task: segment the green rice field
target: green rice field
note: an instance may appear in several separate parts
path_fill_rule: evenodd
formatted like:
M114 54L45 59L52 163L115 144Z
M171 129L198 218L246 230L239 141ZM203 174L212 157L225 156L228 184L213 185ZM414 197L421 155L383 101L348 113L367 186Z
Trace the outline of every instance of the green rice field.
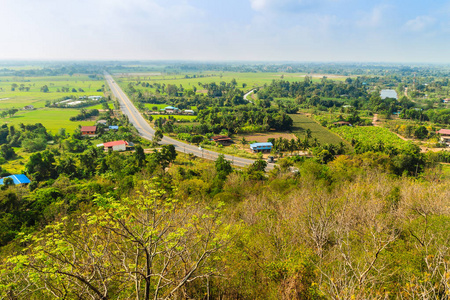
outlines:
M85 126L89 126L94 125L94 121L79 121L73 122L68 119L73 116L79 114L79 110L75 109L55 109L46 108L30 111L20 111L15 114L12 118L8 117L0 120L3 124L5 123L9 125L17 125L21 123L25 124L29 124L42 123L46 128L48 132L56 133L60 128L65 128L68 133L72 133L79 125Z
M326 128L317 123L314 119L305 115L297 114L292 114L288 115L293 119L293 127L292 132L297 135L298 135L303 139L306 135L306 130L309 129L311 130L313 138L317 138L321 144L338 144L345 141L335 134Z
M93 80L85 75L74 75L72 76L67 75L63 76L41 77L0 77L0 109L21 108L28 105L32 105L36 108L44 107L46 102L68 96L80 97L80 96L103 95L103 92L96 92L106 83L102 80ZM48 88L49 92L42 92L41 89L45 84ZM69 92L62 92L62 88L69 88ZM13 90L13 85L18 85ZM71 90L76 88L76 93ZM79 92L80 88L84 92ZM23 87L23 90L18 90Z

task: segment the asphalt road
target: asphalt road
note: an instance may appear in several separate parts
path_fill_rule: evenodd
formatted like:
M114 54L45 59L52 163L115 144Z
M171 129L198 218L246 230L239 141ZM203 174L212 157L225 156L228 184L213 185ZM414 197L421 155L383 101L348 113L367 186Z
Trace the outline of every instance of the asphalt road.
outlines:
M136 128L141 136L151 141L155 131L148 123L116 82L110 74L105 73L105 79L114 95L120 104L120 107L123 113L128 116L129 120ZM184 143L169 137L164 136L160 143L161 144L173 144L177 152L187 153L191 153L196 156L211 160L216 160L219 154L219 153L207 150L191 144ZM242 158L230 155L225 155L225 158L231 162L234 166L245 167L253 163L254 160ZM274 164L268 164L266 169L269 170L274 168Z

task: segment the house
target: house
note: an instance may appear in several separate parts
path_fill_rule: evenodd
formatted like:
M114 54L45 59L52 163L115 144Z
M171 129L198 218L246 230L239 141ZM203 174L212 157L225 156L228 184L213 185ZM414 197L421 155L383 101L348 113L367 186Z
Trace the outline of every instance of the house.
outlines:
M97 101L103 98L101 97L103 96L89 96L88 99L93 101Z
M170 114L179 113L179 109L175 107L169 106L167 107L166 107L163 109L162 109L165 113Z
M450 98L447 98L442 100L444 104L445 103L450 103Z
M385 90L381 90L380 95L381 99L392 98L397 100L398 98L397 92L395 90L389 89L383 89Z
M96 124L101 124L105 126L107 125L107 120L101 119L102 120L97 120Z
M112 125L108 127L110 131L111 130L118 130L119 128L120 127L116 125Z
M82 126L81 129L81 134L84 136L96 136L96 134L97 126Z
M440 134L441 138L441 142L447 144L445 145L450 146L450 129L441 129L435 133Z
M224 146L225 146L229 145L233 143L232 139L230 137L226 136L218 135L220 136L215 136L211 137L211 140Z
M9 178L13 179L13 181L15 185L22 184L28 184L31 182L26 175L20 174L16 174L18 175L11 175L0 179L0 185L2 185L5 183L3 182L5 178Z
M183 113L187 115L195 115L195 112L192 110L184 110Z
M250 149L254 152L270 152L272 149L273 145L271 142L267 142L265 143L256 143L250 144Z
M25 110L34 110L35 109L33 105L28 105L23 108Z
M125 151L128 145L128 142L121 140L120 141L116 141L108 142L103 144L105 150L120 151Z

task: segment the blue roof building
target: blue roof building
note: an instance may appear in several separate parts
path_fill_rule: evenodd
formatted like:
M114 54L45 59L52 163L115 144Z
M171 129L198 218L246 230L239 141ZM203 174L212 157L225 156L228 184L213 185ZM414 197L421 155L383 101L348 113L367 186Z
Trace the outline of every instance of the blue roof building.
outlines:
M18 175L11 175L0 179L0 185L1 185L5 184L3 182L5 178L12 178L15 185L22 184L28 184L31 182L26 175L20 174L16 174Z
M250 144L250 149L254 152L270 152L273 146L274 145L270 142L265 142L267 143L256 143Z
M118 130L119 128L120 127L116 125L113 125L109 126L109 129L112 130Z

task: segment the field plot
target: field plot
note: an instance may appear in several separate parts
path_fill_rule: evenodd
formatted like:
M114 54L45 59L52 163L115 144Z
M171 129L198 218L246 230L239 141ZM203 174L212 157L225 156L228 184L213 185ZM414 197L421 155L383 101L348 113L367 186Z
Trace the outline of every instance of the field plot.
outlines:
M391 132L386 128L381 127L365 126L358 126L354 127L348 126L341 126L343 127L333 128L332 131L335 132L341 136L346 140L350 142L353 139L362 143L369 146L375 146L381 142L386 146L392 146L397 148L401 148L408 144L408 142L401 139L395 134Z
M288 115L293 119L293 130L292 128L293 133L298 135L302 138L304 138L306 134L306 130L310 129L312 134L312 138L317 138L321 144L339 144L340 142L344 142L340 137L335 134L331 132L326 128L323 127L311 118L304 115L296 114L292 114Z
M79 125L86 126L94 125L92 121L78 121L74 122L69 120L71 116L76 116L80 111L76 109L49 109L45 108L31 111L20 111L11 118L7 117L3 119L0 119L0 122L16 126L21 123L26 124L31 124L40 123L46 128L48 132L56 133L61 128L65 128L68 133L72 133Z
M290 82L297 81L302 81L306 75L311 76L304 73L250 73L228 72L205 72L193 74L189 73L178 75L150 75L143 73L139 75L136 73L123 75L119 74L115 74L117 81L124 90L130 82L134 83L143 82L153 85L155 83L169 85L169 84L178 86L182 85L184 89L191 90L195 87L197 89L197 93L204 93L206 92L199 83L203 85L215 82L218 85L221 81L228 83L235 79L237 83L237 87L242 90L246 91L254 87L262 86L265 84L269 84L274 80L278 80L282 79ZM156 92L156 88L139 86L141 87L135 87L144 91ZM323 75L312 75L312 80L315 81L320 81ZM332 80L345 80L346 77L342 76L334 76ZM196 76L195 79L191 77Z
M97 90L101 90L104 84L104 80L94 80L85 75L74 75L72 76L67 75L63 76L41 77L0 77L0 109L21 108L28 105L32 105L36 108L44 107L46 102L65 97L70 97L77 98L83 96L103 96L103 92Z

